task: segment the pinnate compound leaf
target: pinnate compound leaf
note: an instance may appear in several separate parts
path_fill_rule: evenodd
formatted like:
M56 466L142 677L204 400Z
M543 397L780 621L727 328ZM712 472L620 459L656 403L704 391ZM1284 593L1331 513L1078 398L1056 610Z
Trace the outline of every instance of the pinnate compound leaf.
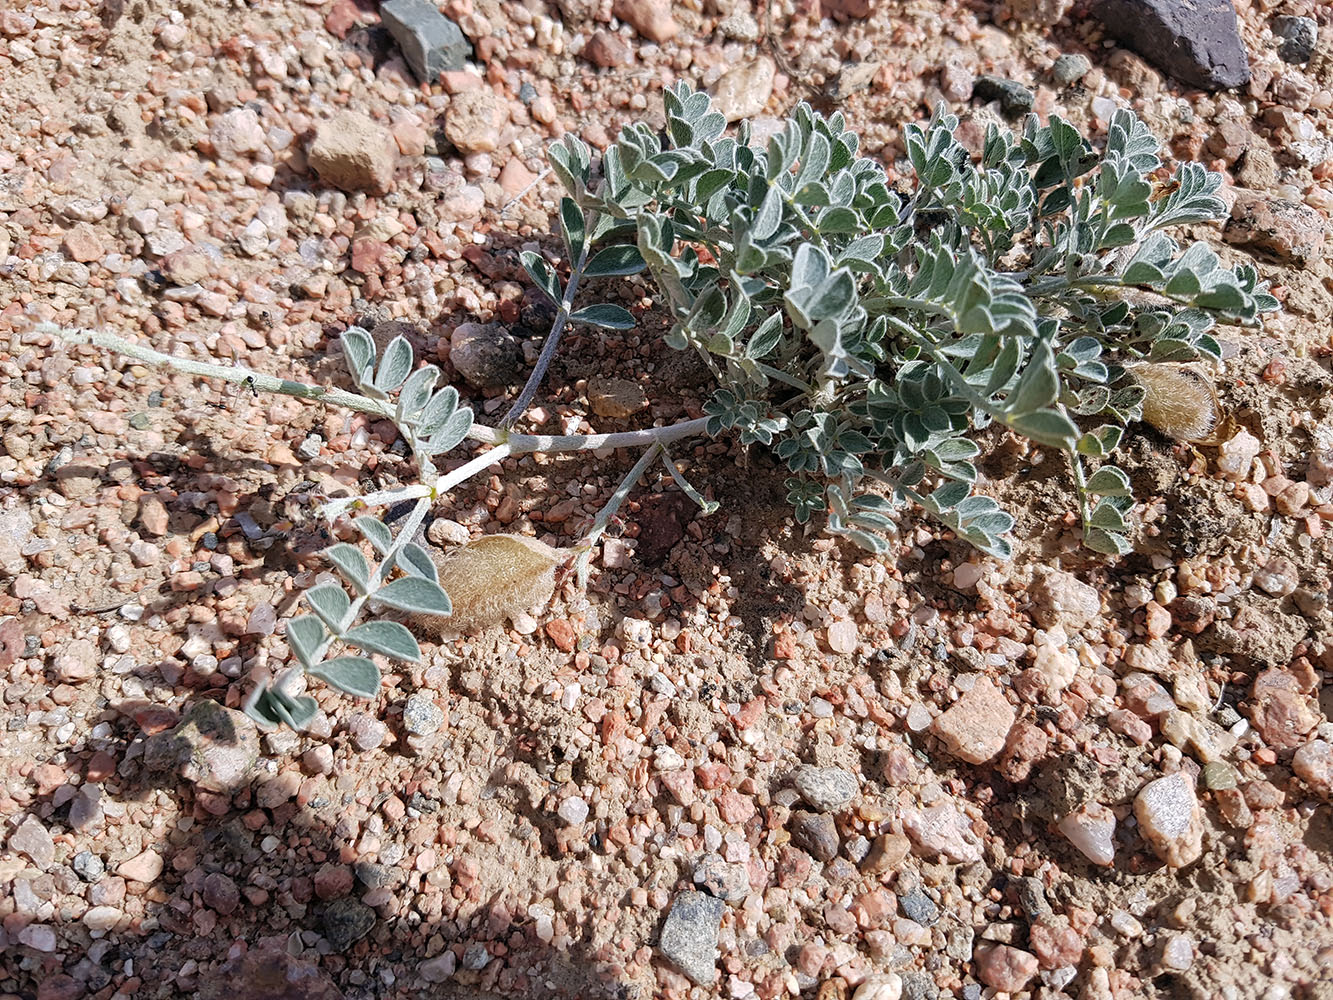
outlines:
M371 659L355 656L342 656L324 662L308 671L310 675L318 678L341 691L356 697L367 698L374 697L378 692L381 681L380 670Z
M361 623L348 630L342 639L348 644L368 652L380 653L407 662L419 662L421 654L418 643L407 628L401 623L381 620Z
M434 615L449 615L452 608L449 596L436 582L417 576L407 576L393 581L375 592L374 600L380 603L408 613Z

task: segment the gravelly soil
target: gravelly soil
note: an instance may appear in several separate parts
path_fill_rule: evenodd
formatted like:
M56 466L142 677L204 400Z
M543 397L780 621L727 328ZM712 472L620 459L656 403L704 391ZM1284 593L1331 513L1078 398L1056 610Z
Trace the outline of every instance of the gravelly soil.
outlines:
M660 84L679 79L728 91L767 118L805 98L843 113L894 175L903 171L896 127L945 98L980 121L999 112L969 99L976 74L994 73L1032 87L1038 114L1060 113L1097 136L1114 106L1132 105L1179 156L1228 172L1227 199L1286 199L1298 224L1325 228L1333 197L1333 27L1326 8L1296 0L1240 10L1254 80L1234 93L1191 92L1109 42L1078 5L1049 29L1022 24L1037 5L693 2L453 0L446 9L475 46L472 68L420 87L369 3L51 3L0 14L0 775L0 997L493 997L818 996L1325 997L1333 995L1333 690L1328 525L1333 516L1333 278L1327 246L1306 254L1282 226L1237 246L1199 226L1228 262L1253 254L1285 305L1261 333L1230 332L1217 390L1231 418L1221 447L1183 448L1139 428L1127 450L1141 506L1135 553L1111 563L1078 547L1074 497L1055 459L996 435L984 472L1019 518L1013 562L986 560L926 520L904 520L901 547L877 561L793 523L773 459L713 440L676 455L722 508L705 518L669 483L653 479L627 504L583 594L566 580L548 607L477 636L424 644L425 663L392 669L373 704L317 688L321 710L310 732L258 734L233 710L289 657L282 621L325 570L320 502L411 477L390 424L171 375L34 331L38 321L98 327L173 353L308 381L338 379L337 336L349 323L411 322L419 351L454 377L449 338L461 322L503 322L533 356L548 323L516 260L524 246L559 256L543 149L567 130L601 149L625 121L661 121ZM708 390L701 369L663 346L648 286L626 281L602 290L642 316L635 332L568 336L530 425L605 432L697 415ZM510 460L437 508L433 542L517 530L557 546L577 539L635 457ZM717 956L672 943L662 926L693 889L722 899ZM367 162L341 192L312 144L319 124L343 113ZM1283 62L1272 29L1279 15L1315 17L1320 38L1308 63ZM527 373L523 365L488 391L454 380L479 414L496 419ZM613 376L639 384L649 405L621 418L593 406ZM1069 88L1052 82L1056 57L1083 53L1092 68Z

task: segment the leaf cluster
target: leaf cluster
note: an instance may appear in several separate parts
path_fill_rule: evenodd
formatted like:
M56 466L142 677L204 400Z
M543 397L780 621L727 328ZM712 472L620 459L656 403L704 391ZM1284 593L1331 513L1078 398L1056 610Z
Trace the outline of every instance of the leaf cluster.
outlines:
M789 470L788 493L799 522L823 511L828 529L877 552L886 549L897 507L914 502L978 548L1004 557L1013 518L978 490L978 432L993 423L1069 456L1084 511L1084 543L1107 554L1128 552L1133 500L1126 475L1112 464L1125 427L1142 414L1142 391L1126 364L1219 358L1216 324L1254 325L1278 305L1250 266L1225 267L1204 242L1183 247L1162 230L1224 217L1219 176L1196 164L1182 164L1166 178L1157 140L1131 112L1117 111L1101 150L1056 116L1043 126L1031 115L1019 134L991 125L977 158L957 140L958 118L941 110L927 123L905 126L906 164L916 180L910 192L894 190L880 164L858 154L859 141L840 115L822 116L803 102L765 143L755 143L745 122L731 135L707 96L679 84L665 91L666 130L660 135L642 123L626 126L602 157L598 183L587 147L570 135L551 149L551 166L566 189L565 230L579 213L617 240L617 260L645 265L674 321L666 342L701 356L717 382L705 407L709 434L737 433L742 443L769 447ZM559 290L540 269L533 278L555 299Z
M372 653L411 663L420 660L420 648L409 630L399 622L375 618L357 623L368 604L371 609L393 609L407 614L449 615L451 599L440 585L436 567L428 553L411 538L429 500L429 490L417 503L418 512L397 537L383 521L368 513L354 518L354 527L381 561L372 565L361 547L347 542L336 543L322 552L343 582L323 582L304 593L311 612L287 621L286 639L297 665L272 685L256 687L244 708L260 725L305 728L317 712L315 698L301 692L301 675L312 676L354 697L370 698L376 695L382 678ZM396 394L393 421L417 458L423 480L429 485L437 478L433 458L458 446L472 426L472 410L459 404L458 392L451 386L436 389L441 371L433 364L414 369L414 352L405 338L396 336L377 359L375 343L366 331L354 326L342 334L344 353L355 386L369 399L387 402ZM357 501L331 503L325 512L334 518ZM412 491L391 491L385 503ZM336 646L344 651L331 657Z

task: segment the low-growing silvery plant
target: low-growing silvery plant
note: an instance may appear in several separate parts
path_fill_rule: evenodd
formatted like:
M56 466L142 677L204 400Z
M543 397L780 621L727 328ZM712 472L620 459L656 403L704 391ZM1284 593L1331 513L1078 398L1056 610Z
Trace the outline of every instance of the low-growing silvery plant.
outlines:
M897 191L837 114L826 117L800 103L780 131L757 149L744 122L732 136L707 95L680 84L665 91L665 137L641 122L624 128L595 166L588 146L569 134L550 148L551 167L565 190L558 215L569 269L565 280L536 252L521 255L526 271L558 313L526 386L497 427L479 424L433 365L417 368L409 344L397 337L378 358L371 336L355 326L342 339L357 392L317 387L163 355L94 331L54 331L181 371L364 411L393 421L416 459L419 482L325 505L330 519L349 513L368 547L338 542L325 553L346 584L321 584L306 593L310 613L289 620L286 634L297 664L251 696L246 710L264 725L309 723L317 704L301 691L307 674L362 698L375 695L381 676L369 653L415 662L421 654L412 632L380 610L448 616L451 606L431 557L413 540L430 507L455 487L512 454L642 447L642 455L574 550L583 583L590 552L638 478L657 460L706 511L715 507L681 476L667 448L703 433L768 448L790 471L785 488L798 523L823 514L826 530L878 554L887 550L898 508L913 503L987 554L1008 558L1013 517L977 489L978 433L994 423L1068 457L1087 547L1112 556L1130 551L1130 477L1112 462L1127 424L1145 418L1144 396L1173 380L1147 376L1168 366L1220 358L1215 324L1253 326L1278 304L1248 264L1226 269L1206 243L1178 244L1165 230L1224 217L1220 176L1190 162L1166 176L1156 139L1130 111L1116 111L1100 152L1063 119L1029 117L1020 134L990 125L978 160L954 136L960 121L941 109L928 124L905 126L904 140L915 186ZM568 323L626 330L634 317L610 302L574 308L585 279L629 276L646 270L672 320L667 345L697 353L712 376L702 418L625 433L575 436L527 435L512 429L535 397ZM441 475L434 462L469 438L490 447L455 470ZM367 510L415 500L397 532Z

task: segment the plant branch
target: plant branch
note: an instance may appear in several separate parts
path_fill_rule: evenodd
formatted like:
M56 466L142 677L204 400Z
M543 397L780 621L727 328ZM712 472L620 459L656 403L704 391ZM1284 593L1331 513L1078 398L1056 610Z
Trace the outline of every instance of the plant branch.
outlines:
M654 442L644 453L621 482L608 502L598 514L588 532L577 546L583 550L577 558L575 564L577 572L578 583L581 588L586 586L592 549L596 544L640 477L644 474L658 454L665 451L661 442Z
M585 235L578 257L571 268L570 276L554 322L530 375L519 395L499 423L500 428L507 429L522 417L535 396L555 355L572 310L574 299L585 268L587 264L591 240L590 235ZM590 234L596 224L597 212L585 214L585 234Z
M86 344L114 351L149 365L168 368L184 374L217 379L259 391L276 393L314 401L319 401L392 420L395 413L393 405L338 388L310 385L259 373L233 365L229 366L197 361L159 352L105 332L79 328L64 328L44 322L36 327L37 331L51 334L71 344Z

